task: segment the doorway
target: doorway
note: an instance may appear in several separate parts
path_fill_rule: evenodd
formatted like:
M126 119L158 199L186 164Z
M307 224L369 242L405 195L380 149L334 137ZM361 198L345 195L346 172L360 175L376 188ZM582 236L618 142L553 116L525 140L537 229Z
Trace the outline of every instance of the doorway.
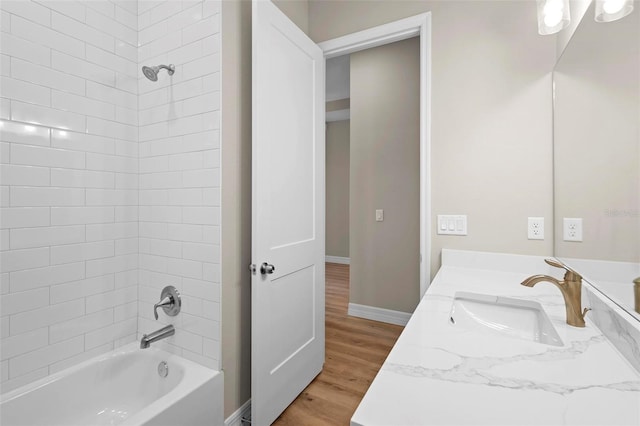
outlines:
M351 280L349 307L349 315L402 325L406 324L419 300L420 171L419 156L419 37L414 37L327 60L326 69L327 122L326 145L326 258L328 262L349 263ZM347 108L336 109L336 104Z
M318 44L324 53L325 60L349 54L418 36L420 41L419 76L420 76L419 99L420 144L419 151L420 175L419 206L420 212L419 241L420 253L418 253L420 263L419 286L420 290L419 297L423 296L429 286L431 250L430 238L431 214L430 146L430 123L431 63L431 12L422 14L396 21L323 42Z
M419 37L419 127L419 183L419 254L419 300L424 294L429 286L431 250L430 237L431 217L430 164L430 138L431 48L431 13L426 13L319 43L327 60L415 37ZM399 324L405 324L409 316L396 315L397 311L389 311L377 309L368 309L366 305L353 304L349 312L362 317Z

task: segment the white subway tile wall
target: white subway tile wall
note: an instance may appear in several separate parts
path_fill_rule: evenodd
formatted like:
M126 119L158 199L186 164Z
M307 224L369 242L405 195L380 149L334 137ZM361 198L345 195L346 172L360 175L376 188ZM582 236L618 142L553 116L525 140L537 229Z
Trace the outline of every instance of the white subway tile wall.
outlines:
M139 135L139 247L138 337L171 322L176 328L175 336L159 343L168 350L214 369L220 368L220 275L206 272L220 269L220 159L219 138L220 84L212 84L205 88L204 80L220 80L220 0L140 2L138 10L138 69L144 65L174 64L177 70L171 78L165 70L160 71L157 82L151 82L140 74L138 79ZM160 321L154 321L153 304L159 300L161 288L173 284L183 296L182 312L176 317L168 317L160 310Z
M0 254L3 292L0 296L2 335L0 358L4 366L1 387L3 392L54 372L70 362L113 349L117 344L136 339L137 322L114 313L131 303L137 303L137 279L128 279L124 288L117 288L118 274L127 273L137 276L138 252L129 250L123 252L116 250L132 238L137 240L138 178L137 87L122 89L116 82L128 80L138 82L137 60L117 53L116 46L123 43L136 50L137 40L106 28L107 23L117 26L115 19L91 8L100 4L111 10L130 15L135 24L128 33L137 34L136 11L126 9L123 2L89 1L84 2L4 0L0 3L2 17L1 42L2 56L0 141L3 145L0 169L1 184L8 197L2 199L0 227L7 236L2 242ZM106 24L101 28L89 22L89 10ZM118 216L117 211L129 208L133 214ZM95 334L106 338L95 344ZM131 299L123 301L123 291Z
M85 0L76 2L48 0L4 0L0 2L0 328L0 391L7 391L137 339L169 322L178 328L175 336L161 343L166 349L212 368L220 368L220 154L219 150L220 76L220 0L186 1ZM153 319L153 304L159 300L161 287L174 284L183 295L183 312L173 319L160 312L160 322ZM163 70L155 84L142 77L140 66L174 63L177 71L171 78Z

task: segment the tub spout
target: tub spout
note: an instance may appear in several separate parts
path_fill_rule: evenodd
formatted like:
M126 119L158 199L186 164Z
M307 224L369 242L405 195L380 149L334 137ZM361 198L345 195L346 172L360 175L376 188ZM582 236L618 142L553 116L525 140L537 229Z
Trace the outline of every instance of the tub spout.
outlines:
M140 348L143 349L150 347L151 343L167 338L175 334L175 329L173 325L169 325L149 334L144 334L140 342Z

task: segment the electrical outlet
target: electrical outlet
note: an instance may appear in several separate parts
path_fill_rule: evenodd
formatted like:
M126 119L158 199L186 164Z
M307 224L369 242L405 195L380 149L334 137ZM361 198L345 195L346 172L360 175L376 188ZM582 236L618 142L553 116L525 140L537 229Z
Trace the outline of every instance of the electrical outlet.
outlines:
M574 241L579 242L583 241L582 222L582 218L563 218L563 241Z
M528 217L528 239L533 240L544 240L544 217Z

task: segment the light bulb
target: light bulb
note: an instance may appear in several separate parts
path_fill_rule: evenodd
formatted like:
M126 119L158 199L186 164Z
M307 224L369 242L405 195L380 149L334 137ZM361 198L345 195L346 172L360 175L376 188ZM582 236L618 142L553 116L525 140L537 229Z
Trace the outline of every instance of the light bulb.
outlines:
M558 13L562 14L564 6L562 0L547 0L544 6L543 13L546 15L554 15Z
M603 9L605 13L609 14L613 14L617 13L622 10L625 5L626 1L627 0L606 0L603 5Z
M570 22L570 9L569 0L537 0L538 33L544 35L554 34L567 27Z
M546 13L545 12L544 20L544 24L548 27L552 28L559 24L562 20L563 14L561 10L554 10L554 11Z
M596 0L595 9L595 22L612 22L625 17L633 11L634 7L634 0Z

